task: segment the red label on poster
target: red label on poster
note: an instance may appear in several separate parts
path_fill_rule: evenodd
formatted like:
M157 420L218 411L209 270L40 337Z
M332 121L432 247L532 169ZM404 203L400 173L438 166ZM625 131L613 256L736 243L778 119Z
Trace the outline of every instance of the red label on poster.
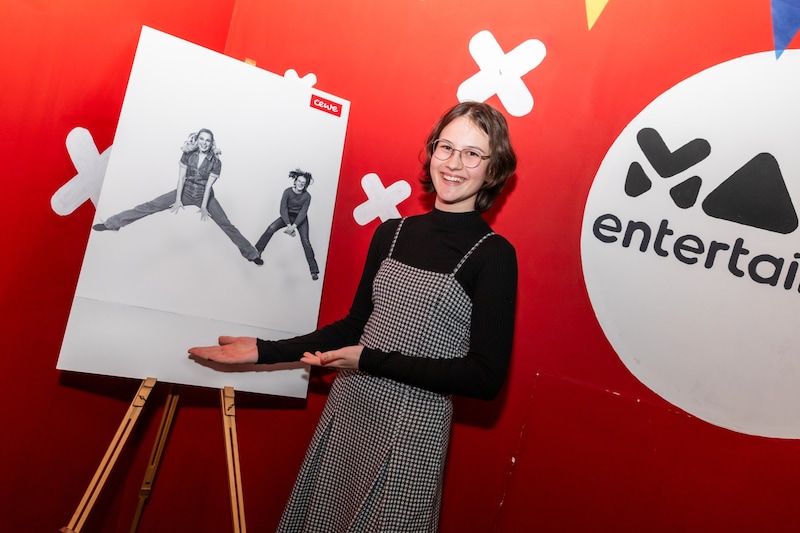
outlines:
M310 103L311 107L317 108L336 116L341 116L342 108L340 104L312 94Z

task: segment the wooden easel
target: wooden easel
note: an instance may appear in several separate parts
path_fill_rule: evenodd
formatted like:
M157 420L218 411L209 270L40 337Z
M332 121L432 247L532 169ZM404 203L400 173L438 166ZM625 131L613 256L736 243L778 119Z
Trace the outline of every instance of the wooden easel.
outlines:
M156 378L147 378L142 382L83 497L66 530L79 533L95 503L133 428L156 382ZM224 433L233 526L234 533L246 533L235 417L234 388L225 386L220 392L220 396ZM167 398L164 411L139 495L139 500L130 531L132 533L136 532L145 505L152 491L152 487L174 418L179 397L179 386L173 386Z

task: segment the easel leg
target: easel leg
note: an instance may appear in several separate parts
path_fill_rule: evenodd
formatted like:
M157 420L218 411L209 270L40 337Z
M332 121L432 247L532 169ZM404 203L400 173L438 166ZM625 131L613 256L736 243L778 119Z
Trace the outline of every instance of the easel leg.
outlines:
M156 378L148 378L143 381L132 402L111 443L68 526L74 532L79 533L110 473L142 410L156 382Z
M167 397L164 410L156 438L140 491L138 505L130 529L130 533L136 533L145 505L151 493L154 481L167 441L177 408L179 397L180 385L172 385L169 393Z
M246 529L242 493L241 475L239 461L235 414L234 391L233 387L224 387L220 393L226 451L233 527L235 533L246 533Z

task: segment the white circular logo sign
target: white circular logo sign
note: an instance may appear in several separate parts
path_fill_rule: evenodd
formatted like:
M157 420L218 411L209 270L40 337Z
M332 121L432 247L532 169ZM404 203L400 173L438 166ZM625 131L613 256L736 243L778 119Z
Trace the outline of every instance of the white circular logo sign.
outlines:
M800 203L800 51L788 50L777 59L774 52L755 54L717 65L687 79L659 96L628 124L610 148L595 177L586 203L581 238L582 261L587 290L601 327L625 366L644 384L677 407L712 424L748 434L785 438L800 438L800 237L797 208Z

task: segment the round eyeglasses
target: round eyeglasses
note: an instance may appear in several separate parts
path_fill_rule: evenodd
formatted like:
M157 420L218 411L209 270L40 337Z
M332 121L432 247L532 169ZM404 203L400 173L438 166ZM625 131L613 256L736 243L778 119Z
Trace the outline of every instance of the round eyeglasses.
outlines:
M443 161L447 161L453 156L454 152L458 152L460 156L461 161L466 168L474 168L480 165L481 162L490 158L490 156L481 154L481 153L471 148L455 149L453 145L447 141L437 139L432 142L432 155L438 159Z

